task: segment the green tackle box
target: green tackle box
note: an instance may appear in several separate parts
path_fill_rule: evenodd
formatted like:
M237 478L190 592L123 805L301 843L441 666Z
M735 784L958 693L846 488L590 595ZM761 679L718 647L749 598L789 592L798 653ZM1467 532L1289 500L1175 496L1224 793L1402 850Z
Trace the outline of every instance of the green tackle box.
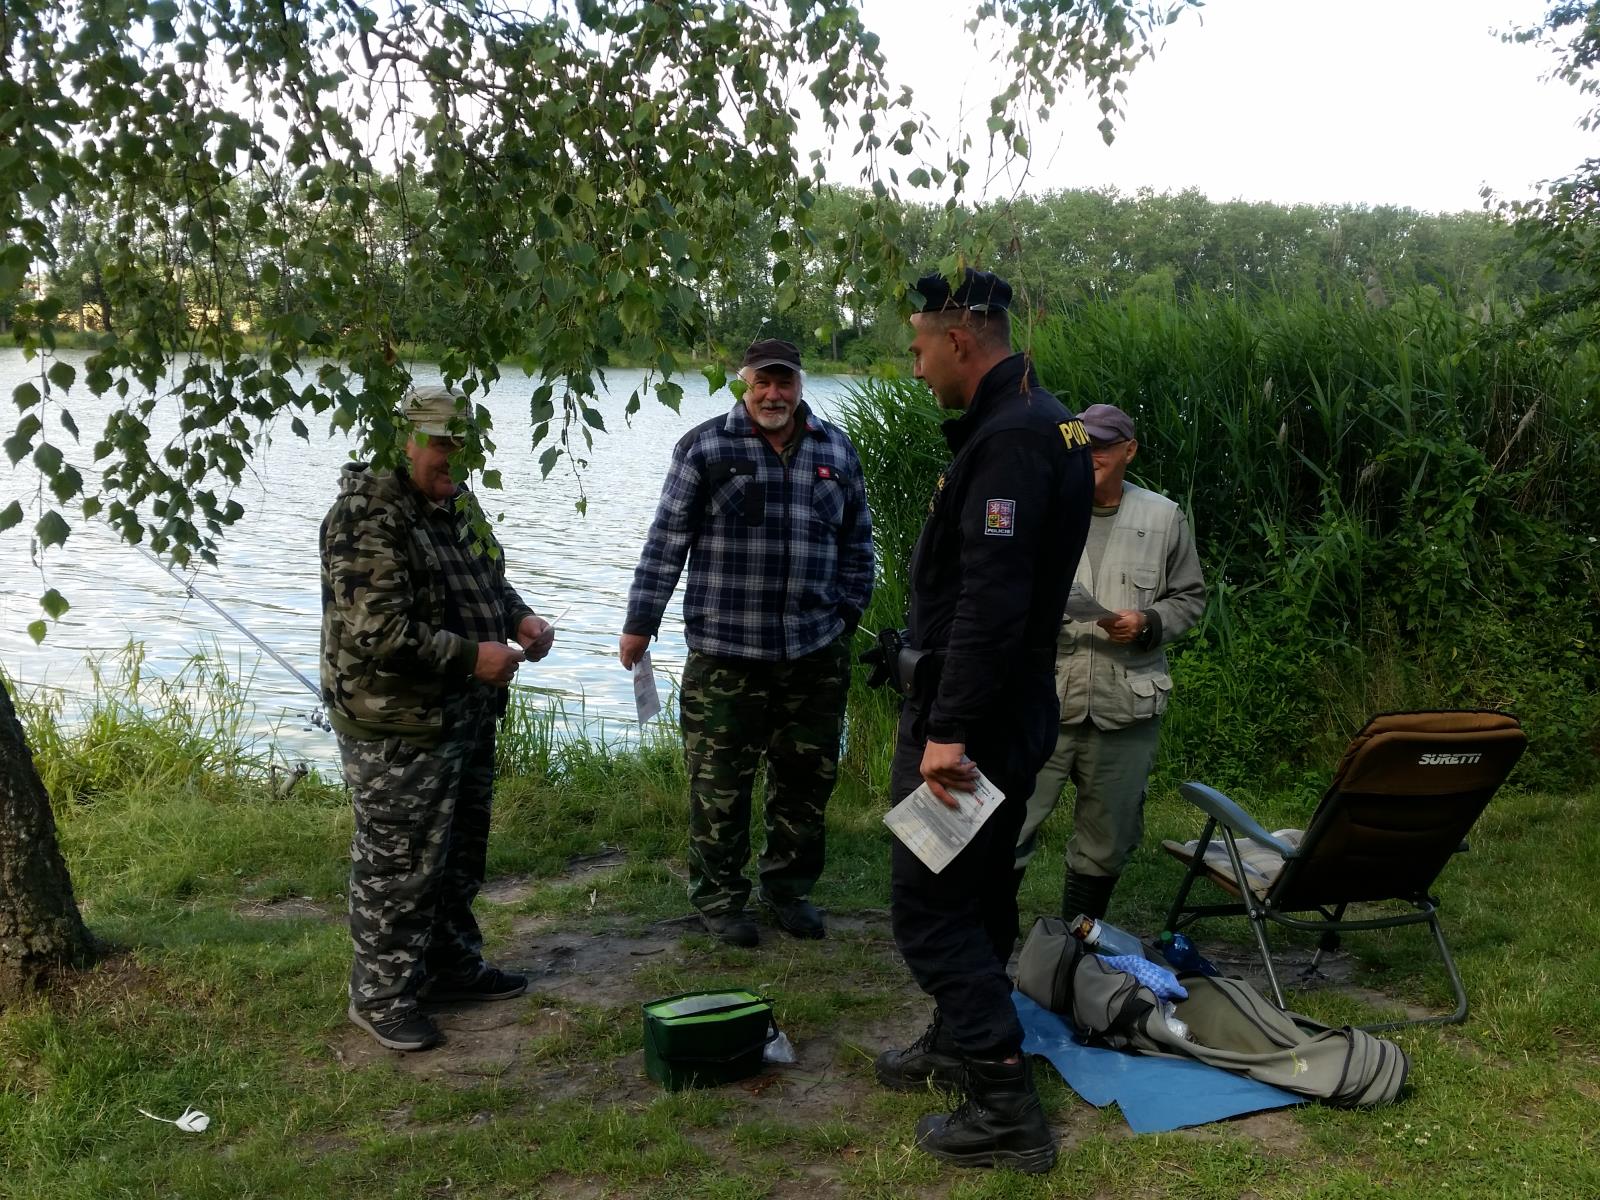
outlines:
M762 1069L763 1049L774 1034L771 1003L750 991L734 990L683 993L643 1004L645 1061L648 1076L672 1091L694 1086L712 1086L754 1075Z

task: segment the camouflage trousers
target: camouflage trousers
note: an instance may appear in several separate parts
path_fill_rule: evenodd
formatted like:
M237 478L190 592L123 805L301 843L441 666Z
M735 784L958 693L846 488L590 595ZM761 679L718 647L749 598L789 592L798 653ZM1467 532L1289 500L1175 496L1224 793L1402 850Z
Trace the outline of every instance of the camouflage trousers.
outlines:
M352 1002L374 1019L385 1019L414 1007L421 983L428 977L452 980L472 978L482 961L482 938L471 908L484 879L494 771L495 714L487 702L474 698L446 710L446 735L436 746L422 747L400 738L364 740L339 735L344 777L351 791L355 815L349 895L349 917L354 956L349 987Z
M753 782L762 755L766 757L765 844L758 865L763 892L777 901L807 896L822 872L825 854L825 807L835 781L850 669L849 641L843 638L812 654L786 662L760 662L691 653L685 666L680 693L680 716L689 786L690 822L690 899L699 910L715 915L744 907L752 886L743 873L750 854L750 822Z

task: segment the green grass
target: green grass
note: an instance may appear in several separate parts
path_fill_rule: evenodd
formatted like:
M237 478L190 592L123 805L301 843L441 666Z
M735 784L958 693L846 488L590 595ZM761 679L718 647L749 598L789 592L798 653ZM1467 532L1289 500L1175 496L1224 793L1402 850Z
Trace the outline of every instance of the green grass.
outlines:
M340 919L350 818L340 789L314 777L281 799L225 745L196 757L175 709L125 710L56 739L50 713L30 711L43 769L56 781L60 832L90 924L118 949L93 970L60 978L50 993L0 1014L0 1194L22 1200L101 1197L556 1196L709 1197L1286 1197L1592 1196L1600 1193L1592 1111L1600 1096L1600 925L1588 880L1600 852L1594 793L1502 793L1440 884L1447 927L1474 1005L1466 1026L1399 1033L1416 1066L1402 1104L1359 1113L1308 1107L1187 1132L1132 1138L1117 1113L1089 1110L1046 1068L1040 1071L1045 1106L1064 1133L1061 1166L1043 1179L948 1170L909 1148L910 1130L930 1101L873 1088L869 1060L888 1038L914 1035L925 1011L884 930L887 850L881 787L848 770L830 809L830 860L818 899L839 918L866 914L822 944L770 937L754 956L657 920L684 914L682 779L669 739L638 752L561 743L541 774L502 778L490 866L491 883L520 885L511 903L482 904L491 951L539 958L557 936L583 952L611 937L640 947L596 971L536 980L533 997L464 1018L501 1022L502 1056L456 1072L375 1052L342 1021L348 946ZM769 1085L667 1095L642 1077L638 999L733 982L765 991L804 1056L796 1074ZM1199 820L1165 787L1151 797L1147 841L1116 900L1114 918L1143 933L1154 928L1178 878L1158 839L1195 833ZM1358 985L1400 1001L1443 1007L1448 994L1416 930L1349 941ZM1059 891L1064 824L1054 822L1024 890L1024 912L1050 911ZM1315 796L1307 789L1245 795L1275 826L1303 818ZM1371 1019L1376 1010L1341 992L1310 991L1299 1004L1327 1020ZM130 777L102 765L90 790L74 770L114 728ZM209 1131L191 1136L139 1116L137 1108L172 1117L193 1105L212 1115ZM617 869L568 877L568 859L617 846L626 853ZM1196 930L1203 948L1242 941L1243 929L1213 922ZM261 919L285 900L305 915Z

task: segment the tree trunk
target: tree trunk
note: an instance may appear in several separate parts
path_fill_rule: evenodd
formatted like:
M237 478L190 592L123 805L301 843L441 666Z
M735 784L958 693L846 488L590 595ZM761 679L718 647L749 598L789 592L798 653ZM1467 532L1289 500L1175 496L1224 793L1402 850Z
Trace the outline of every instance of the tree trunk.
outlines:
M58 844L50 800L33 764L32 754L4 683L0 680L0 1005L44 984L50 967L85 964L93 955L94 941L79 913L70 878Z

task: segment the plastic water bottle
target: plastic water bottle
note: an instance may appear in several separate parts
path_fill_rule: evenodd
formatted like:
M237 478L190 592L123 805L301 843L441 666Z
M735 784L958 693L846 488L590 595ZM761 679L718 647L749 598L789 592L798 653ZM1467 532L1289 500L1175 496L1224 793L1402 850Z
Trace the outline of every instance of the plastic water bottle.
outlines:
M1145 957L1143 944L1137 937L1104 921L1081 914L1071 923L1070 932L1091 950L1103 956L1132 955L1141 958Z
M1161 1007L1162 1015L1169 1029L1178 1037L1191 1042L1195 1040L1188 1026L1177 1014L1175 1003L1168 1001L1163 1001Z
M1175 970L1197 973L1207 976L1216 976L1219 971L1194 946L1185 934L1165 930L1157 937L1156 944L1165 959Z

